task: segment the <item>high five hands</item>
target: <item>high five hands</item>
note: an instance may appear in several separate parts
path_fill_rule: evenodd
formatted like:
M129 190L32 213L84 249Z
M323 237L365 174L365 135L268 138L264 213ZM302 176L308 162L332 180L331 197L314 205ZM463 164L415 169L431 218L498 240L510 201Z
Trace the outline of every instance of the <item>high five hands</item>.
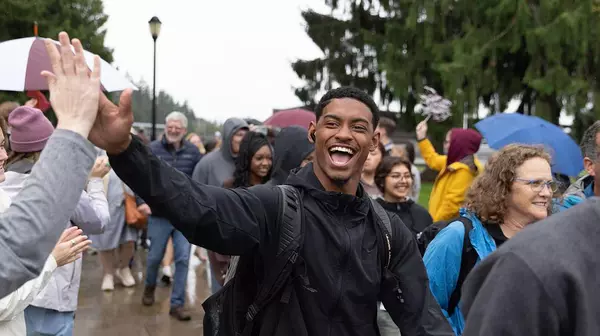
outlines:
M59 36L60 48L50 39L45 40L45 44L51 63L52 71L43 71L42 75L47 78L50 95L50 101L58 119L57 128L71 130L87 138L98 147L105 149L108 154L118 154L125 150L131 141L130 129L133 123L133 113L131 107L131 101L132 89L127 89L121 94L119 106L112 103L101 91L101 69L99 56L94 56L94 68L90 71L85 61L81 42L77 39L70 40L67 32L61 32Z

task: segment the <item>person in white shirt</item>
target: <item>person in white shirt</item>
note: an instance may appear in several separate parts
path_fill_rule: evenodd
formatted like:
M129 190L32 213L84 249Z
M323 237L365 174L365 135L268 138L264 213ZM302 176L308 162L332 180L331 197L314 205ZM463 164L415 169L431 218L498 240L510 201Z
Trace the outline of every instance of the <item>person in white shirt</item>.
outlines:
M91 243L87 236L82 235L82 230L73 226L64 231L57 244L48 258L40 275L36 278L27 282L18 289L7 296L0 300L0 336L21 336L26 334L26 325L24 315L24 310L32 303L35 298L46 286L56 268L73 262L81 258L82 252L88 249Z

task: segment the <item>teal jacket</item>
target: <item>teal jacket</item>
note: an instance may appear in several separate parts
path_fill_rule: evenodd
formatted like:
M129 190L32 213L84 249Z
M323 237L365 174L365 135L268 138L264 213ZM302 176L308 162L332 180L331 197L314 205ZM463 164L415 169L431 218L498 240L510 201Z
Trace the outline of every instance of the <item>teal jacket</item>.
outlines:
M458 305L450 317L447 311L450 297L456 286L459 276L465 233L465 229L463 223L459 221L454 221L445 228L441 230L427 248L423 259L430 281L430 288L441 308L444 314L453 328L456 335L461 335L465 324L464 318ZM460 209L460 215L471 220L473 227L469 235L470 242L478 255L478 263L494 251L496 250L496 244L494 240L477 217L464 209Z
M565 192L562 198L554 199L553 202L553 213L556 213L565 210L574 206L580 203L589 198L594 196L594 179L591 175L586 174L571 185Z

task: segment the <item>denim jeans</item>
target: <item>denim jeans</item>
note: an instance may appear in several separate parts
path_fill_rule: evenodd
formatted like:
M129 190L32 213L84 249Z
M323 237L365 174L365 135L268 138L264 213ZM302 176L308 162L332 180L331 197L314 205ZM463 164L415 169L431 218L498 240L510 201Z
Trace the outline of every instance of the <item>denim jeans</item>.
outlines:
M180 307L184 305L191 246L187 239L183 235L182 233L174 228L167 219L159 217L150 216L148 220L148 236L151 242L147 260L147 273L145 283L146 286L156 286L158 277L158 273L168 241L169 237L173 237L175 268L175 272L172 286L171 303L171 307Z
M59 312L54 310L37 307L29 305L25 310L26 332L28 336L44 336L48 335L59 336L72 336L73 334L75 312Z

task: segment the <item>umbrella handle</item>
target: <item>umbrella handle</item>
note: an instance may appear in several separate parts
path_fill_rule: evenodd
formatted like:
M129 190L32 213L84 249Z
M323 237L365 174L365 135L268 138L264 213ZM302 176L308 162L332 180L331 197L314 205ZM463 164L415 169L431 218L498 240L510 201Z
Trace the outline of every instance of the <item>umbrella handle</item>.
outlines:
M424 121L426 124L431 117L431 114L429 114L424 120Z

